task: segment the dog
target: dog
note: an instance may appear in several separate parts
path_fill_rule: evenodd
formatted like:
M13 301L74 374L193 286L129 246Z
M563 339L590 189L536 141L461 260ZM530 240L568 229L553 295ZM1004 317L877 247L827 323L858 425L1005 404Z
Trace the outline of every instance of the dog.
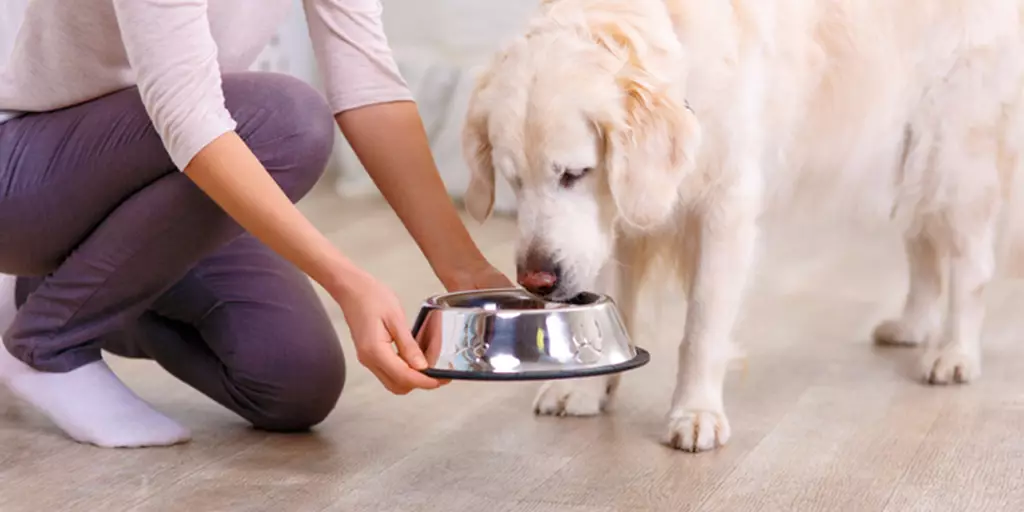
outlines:
M471 178L465 197L466 210L481 223L491 214L497 175L511 183L518 206L518 280L524 287L551 300L566 300L587 289L608 293L620 304L627 329L633 330L638 291L664 257L682 280L688 305L665 441L677 449L699 453L726 444L731 436L723 398L724 377L735 350L731 338L759 245L759 221L771 205L790 205L803 215L852 214L896 223L904 234L911 279L902 316L881 323L873 333L878 344L924 345L921 378L933 384L965 383L979 377L983 292L1005 254L1019 253L1004 241L1019 229L1015 210L1022 142L1024 0L731 0L544 0L523 34L507 43L484 69L471 96L462 135ZM538 414L585 416L601 413L617 387L617 376L547 383L534 401Z

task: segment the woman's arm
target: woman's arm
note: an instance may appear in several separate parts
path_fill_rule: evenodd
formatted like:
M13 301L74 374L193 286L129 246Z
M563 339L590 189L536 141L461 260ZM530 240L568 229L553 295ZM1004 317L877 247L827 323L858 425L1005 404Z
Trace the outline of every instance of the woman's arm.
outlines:
M412 337L401 306L395 296L389 290L342 255L301 213L290 201L244 142L233 132L219 137L200 151L186 168L185 173L209 196L243 227L273 250L294 264L323 286L341 306L356 346L359 359L392 393L405 394L415 388L437 388L441 383L414 370L425 368L427 363L422 351ZM392 340L397 346L401 360L392 347Z
M338 124L368 173L415 240L446 288L452 290L511 286L510 281L489 264L471 238L450 199L433 160L422 122L415 104L409 100L368 106L347 111L336 115Z
M380 0L304 0L306 16L315 53L325 81L327 98L337 115L337 122L369 174L416 241L445 287L451 290L511 286L510 282L487 262L471 239L449 198L435 166L421 120L415 104L394 60L381 22L382 4Z
M223 209L250 233L280 255L294 264L330 292L345 292L353 278L362 272L326 239L290 201L241 138L232 132L219 137L199 152L185 170L186 174Z
M410 333L402 306L391 291L350 262L319 233L290 201L247 146L234 131L235 123L225 106L215 42L210 31L205 0L114 0L113 4L126 53L134 71L142 100L174 163L240 225L322 285L342 307L360 361L376 375L389 390L404 394L415 388L435 388L441 383L413 369L426 367L426 360ZM398 346L399 354L395 354L392 341Z

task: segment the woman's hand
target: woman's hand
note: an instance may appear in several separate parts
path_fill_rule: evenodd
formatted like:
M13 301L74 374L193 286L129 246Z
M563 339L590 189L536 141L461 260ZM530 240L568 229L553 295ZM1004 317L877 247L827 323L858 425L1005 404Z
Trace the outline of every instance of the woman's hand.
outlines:
M482 261L479 265L471 268L464 267L442 275L441 279L448 292L488 289L511 288L515 285L502 273L486 261Z
M400 303L391 290L365 272L359 271L346 278L342 289L332 295L341 307L350 330L359 362L376 376L388 390L395 394L404 395L415 389L434 389L447 383L427 376L419 371L426 368L428 363L420 347L413 338Z

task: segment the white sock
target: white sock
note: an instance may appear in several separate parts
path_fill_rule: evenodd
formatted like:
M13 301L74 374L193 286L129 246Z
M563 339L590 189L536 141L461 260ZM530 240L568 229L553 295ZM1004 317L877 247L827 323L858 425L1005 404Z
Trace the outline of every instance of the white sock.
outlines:
M104 361L96 361L66 373L52 373L35 370L12 355L0 339L0 383L5 384L11 392L43 413L69 436L77 441L104 447L135 447L172 445L188 441L191 435L187 429L153 409L121 382ZM0 276L0 322L14 314L4 309L13 306L13 286L8 276ZM0 324L4 331L10 321Z

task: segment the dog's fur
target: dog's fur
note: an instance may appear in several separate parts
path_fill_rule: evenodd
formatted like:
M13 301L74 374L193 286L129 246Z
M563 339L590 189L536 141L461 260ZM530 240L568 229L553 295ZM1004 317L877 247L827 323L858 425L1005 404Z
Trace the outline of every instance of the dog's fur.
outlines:
M464 134L466 153L473 175L466 199L468 210L481 221L491 213L496 171L511 183L518 197L519 262L542 258L561 269L553 299L564 299L591 288L614 295L630 327L639 287L656 255L668 255L687 287L689 305L666 441L681 450L704 451L727 442L730 431L723 404L723 381L732 351L730 337L756 251L759 215L771 204L789 204L817 217L830 210L888 219L904 228L912 279L901 318L880 324L874 335L881 344L925 344L922 378L937 384L968 382L978 376L984 288L994 274L1002 235L1010 231L1024 131L1021 126L1024 0L547 0L523 36L511 42L488 67L472 97ZM537 397L536 411L545 414L598 414L616 386L614 377L547 384Z

